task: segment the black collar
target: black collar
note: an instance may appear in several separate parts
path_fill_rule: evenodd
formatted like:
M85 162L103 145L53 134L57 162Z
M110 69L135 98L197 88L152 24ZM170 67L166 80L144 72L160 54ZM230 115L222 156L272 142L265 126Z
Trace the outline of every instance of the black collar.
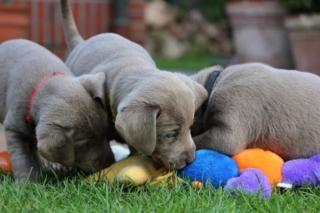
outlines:
M216 82L217 79L222 71L220 70L216 70L218 71L213 71L208 77L204 85L204 86L208 93L208 97L202 105L201 108L201 112L204 113L208 106L209 99L212 91Z

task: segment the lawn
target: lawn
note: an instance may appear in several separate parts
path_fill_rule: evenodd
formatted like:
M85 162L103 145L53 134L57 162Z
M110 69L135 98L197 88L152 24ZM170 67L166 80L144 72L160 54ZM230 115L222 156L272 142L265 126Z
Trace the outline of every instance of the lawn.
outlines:
M99 183L97 184L83 180L81 177L63 180L59 182L53 181L49 183L34 184L30 183L16 185L10 176L0 175L0 213L13 212L51 212L55 213L66 212L86 213L95 212L157 212L161 213L172 212L182 213L207 212L221 212L225 213L242 212L288 212L292 213L296 212L300 213L305 212L320 212L320 187L314 188L306 187L295 190L279 191L274 192L270 200L266 200L254 195L239 194L236 196L231 196L221 189L206 188L199 190L186 186L177 185L170 187L165 186L155 187L150 186L136 187L111 186L105 183ZM187 57L176 60L162 59L156 60L158 66L162 69L185 71L199 70L204 67L217 63L222 59L208 56L207 58L197 58Z
M194 72L209 66L215 65L223 61L224 58L220 56L213 56L207 55L203 56L199 56L192 54L188 54L176 59L171 59L159 57L155 57L155 61L158 67L159 68L163 70L180 71Z
M163 186L159 187L146 186L138 188L124 188L119 185L115 186L111 186L105 183L94 184L79 178L48 184L33 184L29 183L25 184L15 185L10 177L1 176L1 180L0 191L1 197L0 201L1 213L8 212L115 212L157 212L161 213L170 212L223 212L223 213L236 212L320 212L320 188L310 188L306 187L295 191L275 192L269 201L262 199L257 196L251 196L240 194L237 196L231 196L222 190L209 188L199 190L189 187L184 187L177 185L170 187Z

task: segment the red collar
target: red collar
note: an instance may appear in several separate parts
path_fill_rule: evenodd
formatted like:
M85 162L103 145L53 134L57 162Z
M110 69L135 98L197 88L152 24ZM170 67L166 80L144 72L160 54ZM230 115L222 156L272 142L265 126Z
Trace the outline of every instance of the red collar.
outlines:
M34 88L27 102L27 110L25 115L24 118L26 122L32 122L33 119L32 116L31 112L34 101L37 94L40 90L52 77L60 75L62 75L65 73L62 71L57 71L55 72L50 74L46 76L38 82L36 86Z

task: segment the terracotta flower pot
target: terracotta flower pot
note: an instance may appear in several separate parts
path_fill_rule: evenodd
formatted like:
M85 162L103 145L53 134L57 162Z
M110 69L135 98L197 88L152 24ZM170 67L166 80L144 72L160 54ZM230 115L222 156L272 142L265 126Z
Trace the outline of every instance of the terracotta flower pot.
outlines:
M280 68L292 68L292 62L287 33L284 26L284 11L280 4L276 1L269 0L251 1L230 1L227 5L227 13L230 18L232 30L233 30L234 43L237 55L237 63L250 62L262 62Z
M311 72L320 75L320 57L319 59L320 53L320 15L316 15L312 16L301 15L296 17L287 18L286 23L289 32L290 38L291 47L293 54L296 69Z

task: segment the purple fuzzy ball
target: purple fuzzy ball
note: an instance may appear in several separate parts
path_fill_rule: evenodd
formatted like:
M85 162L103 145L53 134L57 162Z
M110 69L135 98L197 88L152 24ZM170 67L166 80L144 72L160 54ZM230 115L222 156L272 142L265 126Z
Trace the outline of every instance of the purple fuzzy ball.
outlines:
M230 179L227 183L225 187L226 190L230 192L239 191L246 192L244 193L252 194L257 193L268 199L269 198L271 197L272 188L267 178L261 170L250 168L242 171L239 177L235 177Z
M282 170L282 174L283 178L282 182L292 184L293 186L312 185L316 185L320 184L320 154L318 154L308 159L301 159L293 160L285 162L285 163Z

